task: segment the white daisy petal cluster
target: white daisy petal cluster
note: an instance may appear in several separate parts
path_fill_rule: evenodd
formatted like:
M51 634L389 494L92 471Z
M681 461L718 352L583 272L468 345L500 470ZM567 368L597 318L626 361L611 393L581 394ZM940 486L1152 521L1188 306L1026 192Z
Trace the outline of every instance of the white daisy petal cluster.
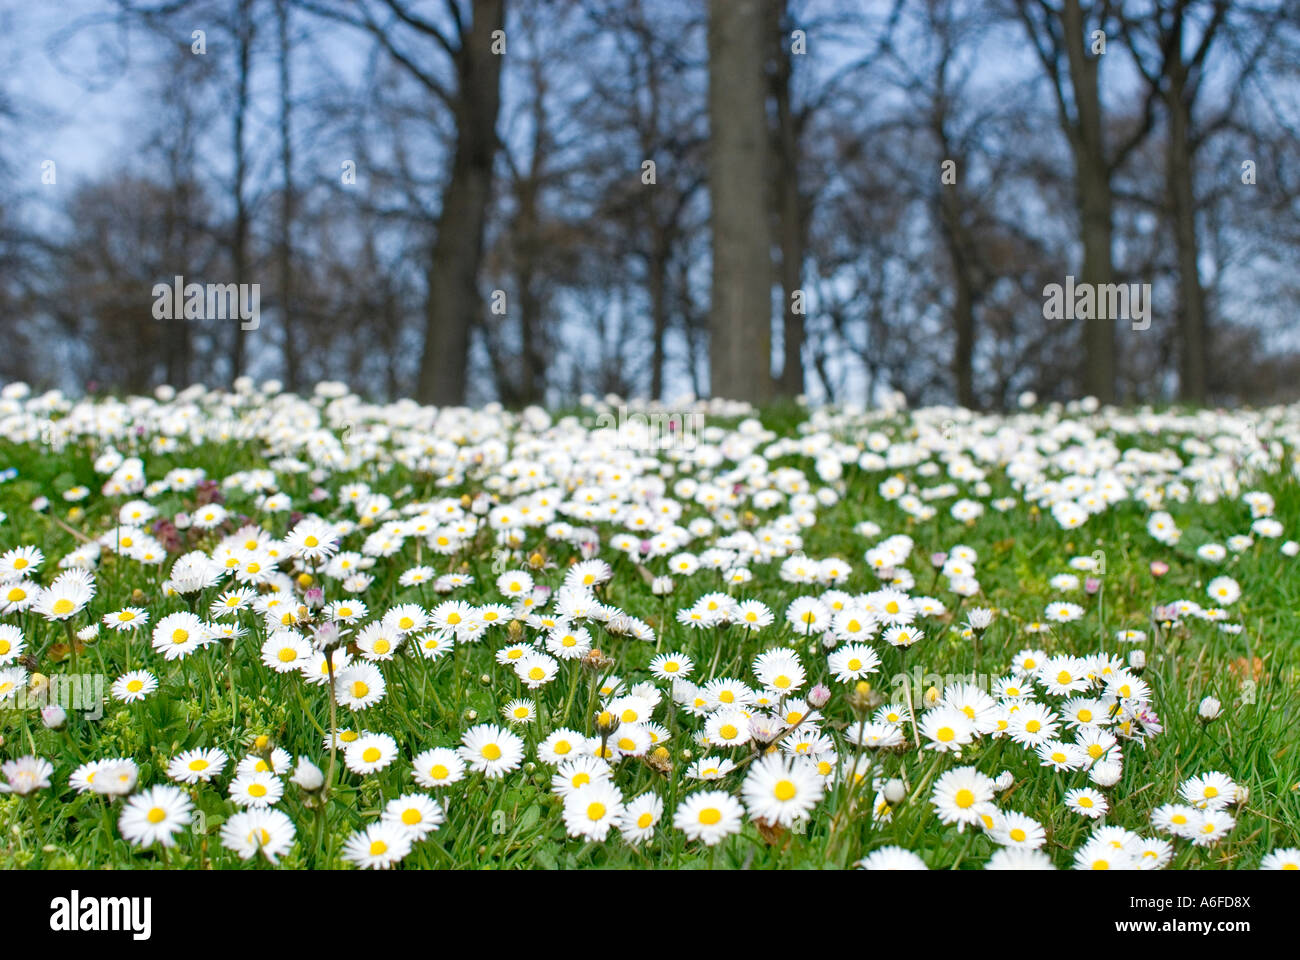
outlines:
M499 863L743 864L756 850L780 863L901 870L970 865L998 869L1154 869L1225 858L1244 866L1295 869L1295 849L1248 849L1251 770L1215 738L1283 668L1255 657L1254 625L1297 559L1293 489L1300 472L1300 408L1238 413L1119 411L1085 401L1004 415L943 408L817 409L778 429L745 404L691 402L675 422L653 406L625 428L609 402L588 397L574 414L368 403L339 383L320 383L308 398L242 379L231 389L160 389L154 396L78 400L12 383L0 390L0 440L13 451L19 482L0 486L0 706L42 709L28 736L5 736L0 792L26 798L18 811L51 838L69 822L112 822L137 857L372 869ZM1169 789L1149 772L1193 740L1208 769ZM61 675L102 669L105 683L75 704L58 700ZM67 466L50 490L25 477L41 456ZM215 816L217 843L192 839Z

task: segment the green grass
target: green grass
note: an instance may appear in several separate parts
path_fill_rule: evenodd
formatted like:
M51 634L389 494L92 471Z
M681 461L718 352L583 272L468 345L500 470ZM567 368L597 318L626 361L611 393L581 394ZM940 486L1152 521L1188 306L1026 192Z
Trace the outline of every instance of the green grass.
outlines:
M1241 499L1167 505L1185 535L1178 547L1162 547L1145 532L1147 508L1127 500L1070 532L1023 504L967 525L951 518L942 499L935 519L915 522L876 491L884 475L846 465L841 499L803 532L805 553L814 558L839 556L854 566L849 593L877 588L862 554L872 544L852 531L862 519L916 539L909 563L918 593L941 597L950 613L925 623L927 638L907 653L908 673L1004 675L1016 650L1035 644L1053 652L1126 652L1114 639L1120 628L1151 630L1151 608L1183 597L1206 603L1205 582L1222 572L1236 578L1244 593L1231 612L1244 629L1234 637L1195 620L1146 641L1146 671L1165 732L1143 743L1123 741L1124 771L1106 821L1151 837L1150 811L1176 799L1181 780L1213 769L1226 773L1251 793L1227 839L1209 848L1175 842L1174 868L1254 868L1269 849L1300 844L1300 757L1296 691L1300 685L1300 575L1270 539L1216 565L1197 559L1195 546L1249 531L1251 513ZM384 667L388 696L358 717L340 708L338 722L393 735L401 748L397 761L377 775L361 777L339 768L327 806L289 785L280 806L297 826L297 841L282 868L338 867L345 837L376 818L386 800L413 789L409 759L430 746L454 746L472 722L501 722L500 706L515 696L534 696L540 716L524 730L528 766L494 783L472 774L446 791L449 820L402 863L405 868L654 867L843 868L880 846L897 844L919 853L931 868L981 867L996 847L987 835L938 822L928 787L945 769L969 763L992 776L1009 769L1016 784L996 802L1040 820L1047 830L1046 852L1063 868L1095 825L1067 811L1062 794L1088 782L1086 773L1053 774L1030 753L1004 740L980 739L957 760L925 751L887 752L874 758L881 775L905 779L909 795L884 825L871 822L869 785L831 788L804 830L761 833L752 822L714 849L692 843L670 825L674 801L700 785L681 778L691 759L707 752L689 741L700 725L661 705L654 717L671 730L669 773L636 759L622 762L614 778L626 798L652 789L665 798L666 813L653 841L633 848L612 832L604 845L567 838L547 766L535 762L532 747L562 720L573 664L563 663L557 682L531 694L492 658L507 634L498 627L492 636L433 664L404 651ZM250 616L250 633L233 648L214 645L183 661L166 663L150 649L147 634L102 633L80 653L77 670L103 673L106 686L129 667L153 670L161 689L140 704L108 703L98 723L74 713L63 731L46 730L34 711L0 710L3 758L35 753L54 763L53 785L32 804L16 796L0 798L0 867L266 868L259 859L245 865L219 844L218 825L236 810L224 788L256 736L327 768L321 733L330 723L326 689L268 671L259 660L262 625ZM591 630L621 678L639 682L656 650L681 649L695 657L698 679L717 653L717 674L753 681L749 666L757 652L784 643L799 651L812 682L826 681L835 695L823 713L832 734L854 718L845 687L829 678L822 653L784 626L784 609L793 598L822 589L790 585L775 576L780 561L754 565L754 580L732 594L765 601L778 620L757 637L734 627L693 632L673 621L673 613L721 586L718 573L678 579L671 597L656 597L631 561L605 548L615 573L600 598L652 624L661 638L656 646ZM48 584L59 558L79 543L53 516L93 538L107 529L124 498L104 499L86 439L58 453L0 442L0 467L14 466L19 476L0 485L0 550L33 543L47 554L40 581ZM222 747L232 758L220 780L188 790L203 818L171 851L133 849L115 827L122 801L71 791L67 775L85 760L122 756L138 761L141 786L164 782L167 759L197 745ZM124 606L139 589L153 621L189 605L157 590L171 562L149 569L105 550L96 574L99 593L74 626ZM1046 582L1074 557L1101 550L1107 559L1102 590L1096 597L1069 596L1087 608L1085 618L1034 638L1022 631L1057 595ZM174 467L203 467L213 479L266 462L255 445L225 444L144 457L151 481ZM398 465L383 475L370 466L325 480L329 493L357 478L388 494L411 488L396 504L481 490L474 480L446 490ZM409 540L400 554L376 564L374 583L362 597L374 616L400 601L433 606L444 597L398 586L397 575L416 562L417 545ZM963 605L935 579L928 556L958 543L978 550L981 595ZM495 602L492 543L482 535L453 559L422 554L422 562L474 574L474 585L453 595L474 603ZM1271 493L1290 537L1300 516L1300 487L1286 470L1242 484ZM530 530L525 556L541 545L550 564L538 582L557 587L576 551ZM29 612L0 618L23 628L31 653L64 640L63 628ZM999 611L978 653L955 630L971 604ZM567 722L590 731L593 675L583 672ZM237 493L227 505L283 536L288 516L257 516L250 498ZM872 684L884 694L901 664L900 652L876 641L884 665ZM306 475L278 476L297 509L311 509ZM92 488L82 514L70 516L60 493L78 483ZM152 499L164 516L194 507L187 496L168 492ZM785 409L765 415L767 426L791 436L801 415ZM1197 705L1208 694L1223 702L1223 715L1208 725L1197 720ZM803 469L818 487L811 459L788 456L774 464ZM1258 685L1243 687L1242 663L1263 662ZM902 437L909 425L900 418L872 426ZM993 497L1012 492L1005 476L992 472ZM53 675L73 668L46 658L38 672ZM709 786L739 790L743 771ZM45 515L29 509L38 494L52 501ZM1162 579L1148 569L1154 559L1171 565ZM220 588L206 591L197 608L201 615ZM342 517L333 497L318 509ZM210 535L191 546L210 549L219 537ZM326 600L339 597L337 584L326 583ZM344 548L359 549L360 533L349 536ZM1150 449L1175 438L1143 438ZM664 573L662 557L645 565ZM602 539L622 529L601 527Z

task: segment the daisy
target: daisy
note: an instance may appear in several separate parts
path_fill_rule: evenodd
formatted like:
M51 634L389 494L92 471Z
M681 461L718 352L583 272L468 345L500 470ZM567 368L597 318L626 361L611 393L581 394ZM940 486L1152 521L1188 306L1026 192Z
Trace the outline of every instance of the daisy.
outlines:
M558 764L577 755L583 748L586 738L581 734L567 728L560 728L553 731L537 746L537 757L540 762L550 764Z
M133 630L147 625L149 618L148 612L142 608L129 606L104 616L101 620L105 626L116 631Z
M381 701L386 694L386 684L380 669L370 662L356 662L335 675L335 694L338 704L355 711L363 710Z
M26 647L25 639L18 627L8 624L0 624L0 665L12 663L22 655Z
M1281 848L1274 850L1264 857L1259 866L1259 870L1300 870L1300 848Z
M73 775L73 784L80 792L81 786L76 782L80 773L88 789L102 796L125 796L133 790L138 782L139 770L134 761L127 759L108 759L95 764L86 764Z
M1135 867L1140 870L1157 870L1162 869L1171 861L1173 854L1173 845L1167 841L1156 839L1147 839L1143 838L1133 845L1132 853Z
M257 808L273 806L283 796L283 784L275 774L269 771L263 771L239 775L231 782L229 790L230 798L237 806Z
M187 795L178 788L166 785L158 785L128 799L119 818L119 829L124 839L137 846L146 847L157 843L165 847L175 846L174 834L192 821L193 804Z
M1045 841L1045 830L1036 820L1015 811L1005 811L994 815L994 827L990 833L994 841L1003 846L1035 849L1042 846Z
M217 748L200 748L183 752L170 760L167 769L167 776L178 782L188 784L211 780L222 772L228 760L227 754Z
M274 866L278 863L278 858L290 849L293 843L296 831L290 818L278 809L250 809L233 814L221 827L220 836L222 845L233 852L242 860L246 861L260 853Z
M12 793L22 796L28 796L40 789L48 789L51 785L49 777L53 774L53 766L43 758L30 755L7 761L0 768L0 773L4 778L4 782L0 783L0 793Z
M982 805L991 803L994 793L994 781L971 766L951 769L941 776L934 787L931 799L943 823L974 824L979 822Z
M152 645L154 650L162 654L165 660L170 661L185 657L201 646L208 636L208 631L203 621L190 612L176 612L160 619L155 626L152 635Z
M762 685L779 693L786 693L799 689L806 681L806 674L796 654L792 651L785 649L774 649L759 655L753 666L754 674Z
M1207 595L1218 604L1224 606L1231 606L1240 598L1241 592L1240 586L1232 577L1220 576L1211 580L1206 588Z
M1216 770L1205 774L1191 778L1183 783L1180 788L1180 794L1187 803L1200 809L1210 809L1219 810L1224 809L1234 802L1237 792L1237 785L1228 777Z
M37 594L32 605L33 609L50 621L65 621L79 613L95 595L93 578L87 572L77 569L70 569L56 577L50 586Z
M465 776L465 764L459 753L450 748L431 748L420 753L413 759L413 777L419 785L426 788L445 787L460 781Z
M332 525L316 515L308 515L298 522L285 538L285 546L291 555L310 561L319 561L328 559L337 549L337 536Z
M404 637L403 634L378 622L372 622L360 630L354 641L362 657L370 661L390 661L400 646Z
M1021 704L1012 716L1010 726L1010 735L1013 741L1028 747L1036 748L1041 744L1055 737L1059 728L1059 718L1049 707L1036 702L1030 701Z
M569 836L581 837L589 841L604 841L610 828L618 825L624 812L621 791L609 780L599 780L580 787L569 794L565 799L563 817Z
M747 630L757 631L769 626L775 619L767 605L757 600L745 600L738 605L732 616L733 622L739 624Z
M462 737L462 745L459 750L461 756L473 771L482 773L489 779L500 778L520 765L523 757L523 740L503 727L485 723L469 728Z
M626 803L618 825L623 838L627 842L634 845L646 841L652 837L663 813L663 800L654 792L647 792Z
M976 733L975 727L965 713L951 706L940 706L923 714L919 728L920 734L929 741L925 748L943 752L950 752L960 753L961 747L972 742Z
M398 749L396 741L386 733L366 733L348 745L344 752L344 761L349 770L360 775L367 775L385 769L397 755Z
M883 635L883 639L892 646L905 648L910 647L924 638L924 631L908 626L895 626L886 630Z
M649 668L652 675L659 679L666 680L689 677L693 671L694 665L690 657L680 652L659 654L650 661Z
M395 631L403 635L423 630L428 624L428 617L423 608L415 604L402 604L387 611L382 619L383 628Z
M719 780L736 768L736 764L729 759L711 755L697 759L686 771L687 779L706 780Z
M439 803L426 795L418 793L409 793L388 801L381 816L381 823L405 832L413 842L421 839L429 833L438 829L445 819L443 810Z
M886 749L901 745L904 741L903 731L898 725L888 723L868 722L851 724L845 729L844 734L846 742L872 749Z
M22 546L6 551L0 558L0 583L7 583L29 577L41 566L45 558L41 550L33 546Z
M730 794L723 791L706 791L693 794L683 799L678 805L673 818L674 827L684 832L689 840L699 840L711 847L731 834L739 832L744 811L740 803Z
M1104 816L1109 810L1109 804L1104 795L1092 788L1078 788L1067 791L1063 798L1068 809L1075 813L1091 819L1098 819Z
M864 870L928 870L927 865L918 855L901 847L892 845L879 848L864 858L854 863L856 868Z
M723 747L743 745L751 739L751 731L749 717L739 710L721 710L711 715L706 722L705 733L708 742L713 745Z
M110 690L112 696L117 700L128 703L139 702L158 689L158 681L149 671L133 671L122 676L115 680Z
M828 665L838 681L846 683L856 681L879 671L880 659L874 648L866 644L850 643L829 654Z
M1048 740L1038 745L1036 750L1042 766L1049 767L1058 772L1078 769L1085 765L1086 755L1077 746L1053 740Z
M610 779L610 766L599 757L587 756L578 756L559 765L551 779L551 792L563 797L567 796L587 784Z
M536 717L536 707L533 701L524 699L514 699L506 704L502 709L503 716L512 724L517 725L531 723Z
M531 690L538 689L550 682L555 678L559 665L557 660L545 654L535 652L514 663L515 673L527 688Z
M285 673L299 670L310 661L313 653L311 644L300 634L291 630L275 630L261 646L261 662L276 673Z
M1042 851L1022 846L1002 847L994 852L985 865L985 869L992 870L1049 870L1056 869L1049 856Z
M381 822L372 824L363 830L353 834L344 844L343 859L363 869L388 869L406 857L411 851L411 836L408 831Z
M1074 868L1081 870L1126 870L1135 868L1132 855L1124 849L1118 849L1110 842L1102 838L1093 838L1083 845L1076 853L1074 859Z
M1195 846L1206 846L1216 843L1235 827L1235 819L1224 810L1214 809L1207 809L1200 812L1200 819L1187 834Z
M743 783L742 796L751 818L788 827L796 820L807 817L823 796L824 784L809 761L800 757L785 757L778 754L769 754L753 764Z

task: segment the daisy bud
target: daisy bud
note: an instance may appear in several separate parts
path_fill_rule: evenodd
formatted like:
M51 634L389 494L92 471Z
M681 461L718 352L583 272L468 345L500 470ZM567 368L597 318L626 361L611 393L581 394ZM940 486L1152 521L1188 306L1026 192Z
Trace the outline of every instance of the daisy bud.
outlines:
M300 756L291 781L305 791L314 792L320 789L324 782L324 776L321 770L306 757Z
M947 559L947 553L943 552L935 552L930 555L930 561L933 567L942 568Z
M902 802L906 795L906 789L902 780L897 778L893 778L886 783L883 791L885 799L891 806L896 805Z
M490 674L481 674L479 679L480 684L486 687L492 685L492 678Z
M329 495L328 491L320 487L316 487L308 494L309 502L318 503L328 499Z
M190 515L184 512L178 512L173 518L172 522L175 527L180 530L188 529L192 525L192 521Z
M467 722L473 722L477 720L478 715L476 710L472 709L467 709L464 713L464 717Z
M1090 779L1099 786L1106 788L1113 786L1118 782L1122 775L1122 767L1119 762L1111 760L1103 760L1096 763L1089 772Z
M1098 578L1090 577L1085 580L1084 586L1085 592L1089 595L1094 595L1100 590L1101 582Z
M322 605L324 601L324 594L323 589L316 587L312 587L305 592L304 599L306 606L310 609L314 609Z
M927 708L932 708L937 704L940 698L940 692L937 687L932 686L925 691L924 698L924 703Z
M1014 776L1009 770L1005 770L994 780L994 787L996 791L1002 792L1010 788L1014 782Z
M1243 806L1248 802L1250 794L1249 788L1243 784L1236 784L1235 794L1233 801L1235 805Z
M824 685L819 683L810 690L807 696L808 703L814 708L819 709L825 706L829 701L831 697L831 692L829 688Z
M1146 656L1145 651L1139 649L1131 651L1128 658L1129 667L1138 672L1146 667Z
M1201 720L1207 722L1211 721L1219 717L1222 709L1220 701L1212 696L1207 696L1200 702L1198 713Z
M653 595L660 596L671 594L673 590L673 582L671 577L661 576L654 579L651 586Z
M66 724L67 718L67 714L64 708L57 704L52 704L42 708L41 713L42 722L46 728L53 730L61 729Z
M1158 577L1162 577L1168 572L1169 568L1168 564L1162 561L1152 561L1150 565L1150 571L1153 576Z
M612 733L619 725L620 721L614 714L607 710L603 710L596 714L595 723L597 731L603 736L607 736Z

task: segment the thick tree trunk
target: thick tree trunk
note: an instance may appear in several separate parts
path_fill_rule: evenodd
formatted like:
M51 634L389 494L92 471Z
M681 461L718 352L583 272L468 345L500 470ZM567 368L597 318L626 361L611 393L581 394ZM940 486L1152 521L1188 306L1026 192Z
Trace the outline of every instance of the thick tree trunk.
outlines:
M797 120L792 109L790 88L792 68L789 40L783 28L786 0L771 0L775 71L772 86L776 109L777 133L776 141L777 169L776 191L781 255L781 278L783 297L783 365L777 388L781 395L791 397L802 394L805 389L803 354L804 324L804 304L795 302L796 293L801 290L805 237L805 219L800 191Z
M711 0L709 26L710 177L712 234L712 282L710 358L711 393L715 396L761 403L771 394L771 250L767 201L769 137L765 107L764 45L764 0Z
M473 23L457 57L459 107L456 118L457 134L430 266L427 272L426 335L417 390L419 402L443 406L463 404L466 398L471 328L481 310L478 282L497 141L495 131L500 101L501 54L492 53L492 32L503 29L505 0L478 0L473 6Z
M1112 281L1113 197L1105 151L1097 60L1087 56L1090 40L1086 33L1084 13L1079 0L1065 0L1062 13L1062 39L1067 55L1077 114L1077 124L1073 144L1084 255L1081 282L1093 284L1095 289ZM1106 403L1115 399L1115 318L1095 318L1087 321L1084 338L1086 361L1085 385L1088 392Z
M1208 395L1208 334L1203 289L1199 275L1199 251L1196 230L1196 204L1193 180L1192 157L1193 150L1190 140L1190 110L1185 98L1186 69L1180 63L1171 67L1166 98L1169 123L1166 162L1167 191L1174 229L1179 278L1178 294L1179 370L1180 397L1185 403L1204 404Z

